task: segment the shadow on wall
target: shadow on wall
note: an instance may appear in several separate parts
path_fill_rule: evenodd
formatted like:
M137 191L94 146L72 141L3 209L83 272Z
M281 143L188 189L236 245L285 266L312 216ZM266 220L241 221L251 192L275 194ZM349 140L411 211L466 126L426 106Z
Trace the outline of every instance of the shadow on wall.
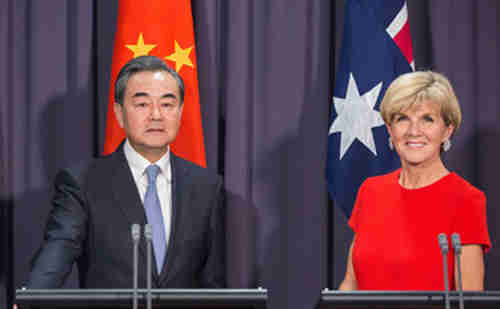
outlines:
M257 277L258 271L256 267L256 260L257 248L256 233L258 226L256 215L256 208L250 201L246 200L239 195L226 191L226 253L226 276L228 288L253 288L257 287Z
M500 164L498 164L498 158L500 158L500 146L498 142L500 139L500 132L497 126L480 130L476 136L472 137L468 144L475 143L477 154L476 179L473 185L476 185L485 192L487 199L487 218L490 238L492 243L492 248L486 255L486 281L485 290L500 290L500 276L497 275L500 273L500 251L497 240L500 235L500 209L498 206L500 203L500 192L498 182L498 178L500 174ZM473 147L473 145L466 145L466 147Z
M347 264L348 253L350 245L352 241L354 234L348 225L348 220L342 209L332 203L333 211L332 210L333 222L334 235L333 244L334 251L333 260L333 288L337 289L344 278L346 270Z
M89 160L95 152L94 115L94 108L89 95L89 88L75 90L63 95L57 95L50 100L40 115L35 115L35 122L32 126L33 132L27 132L32 136L39 136L39 142L35 145L29 145L27 149L31 147L40 147L40 158L33 158L33 162L38 162L38 166L32 166L30 170L24 171L30 181L26 186L21 194L14 197L15 212L14 217L15 226L14 235L15 256L14 261L15 276L14 283L16 288L21 287L28 277L31 259L43 241L43 232L48 214L51 208L50 202L53 190L53 181L58 170L85 160ZM68 279L64 287L73 288L78 286L76 272L74 271Z
M290 162L289 157L291 153L291 146L296 138L289 135L280 138L278 142L272 143L271 149L263 150L260 154L257 150L255 166L253 166L252 185L251 193L256 204L257 218L257 229L256 233L257 243L257 252L256 252L258 275L257 281L259 287L263 287L271 290L281 283L278 278L285 278L288 273L282 272L283 268L286 264L286 251L287 247L286 238L283 237L286 230L286 226L283 221L287 219L285 217L289 196L289 171L287 168Z

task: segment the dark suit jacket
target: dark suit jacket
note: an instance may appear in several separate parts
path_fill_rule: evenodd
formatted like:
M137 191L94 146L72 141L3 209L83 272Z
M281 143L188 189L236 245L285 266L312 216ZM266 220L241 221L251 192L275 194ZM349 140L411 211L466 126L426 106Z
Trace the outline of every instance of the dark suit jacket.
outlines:
M41 248L34 257L27 288L56 288L62 286L65 279L71 271L73 263L77 261L81 288L132 288L133 272L133 245L131 239L131 224L138 223L143 227L146 222L146 217L136 185L121 146L118 151L109 156L93 160L90 164L74 169L61 170L56 177L53 204L46 227L44 241ZM171 153L172 179L172 211L171 232L163 268L159 274L153 257L153 288L221 288L225 286L224 234L223 190L220 178L203 168L177 157ZM142 234L139 250L139 288L146 288L146 244Z

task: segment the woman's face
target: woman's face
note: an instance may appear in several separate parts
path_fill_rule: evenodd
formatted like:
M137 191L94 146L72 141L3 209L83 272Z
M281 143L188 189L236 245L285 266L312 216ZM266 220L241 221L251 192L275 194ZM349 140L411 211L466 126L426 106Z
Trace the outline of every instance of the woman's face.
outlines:
M426 166L441 160L440 155L440 148L443 141L450 137L454 129L452 125L447 126L442 118L439 104L429 101L423 101L408 108L394 115L391 124L387 126L390 135L395 149L399 155L403 167L408 166L424 165Z

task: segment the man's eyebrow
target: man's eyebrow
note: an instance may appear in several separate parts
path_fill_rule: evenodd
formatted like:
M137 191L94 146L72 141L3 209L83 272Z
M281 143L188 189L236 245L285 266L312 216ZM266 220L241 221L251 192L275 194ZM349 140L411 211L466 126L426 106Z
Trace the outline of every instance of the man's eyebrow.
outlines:
M145 97L150 96L145 92L137 92L131 97Z
M172 93L169 93L162 95L161 99L162 98L170 98L177 99L177 96L174 94Z
M134 98L139 97L148 97L149 95L148 93L144 92L137 92L131 96ZM167 93L163 95L162 94L161 98L170 98L177 99L177 96L175 94L171 93Z

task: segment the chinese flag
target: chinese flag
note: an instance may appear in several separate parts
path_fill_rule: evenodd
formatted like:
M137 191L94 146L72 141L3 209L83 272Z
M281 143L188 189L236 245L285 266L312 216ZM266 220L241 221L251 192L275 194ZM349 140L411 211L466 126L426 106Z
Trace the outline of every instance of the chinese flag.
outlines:
M120 128L113 111L114 97L114 83L121 67L133 58L145 55L154 55L164 60L181 75L185 84L185 90L184 107L180 130L175 141L170 145L172 150L176 155L202 166L206 166L204 142L199 101L197 70L193 24L190 0L150 0L146 1L126 0L120 0L112 63L112 70L104 149L104 155L113 152L125 137L124 131Z

